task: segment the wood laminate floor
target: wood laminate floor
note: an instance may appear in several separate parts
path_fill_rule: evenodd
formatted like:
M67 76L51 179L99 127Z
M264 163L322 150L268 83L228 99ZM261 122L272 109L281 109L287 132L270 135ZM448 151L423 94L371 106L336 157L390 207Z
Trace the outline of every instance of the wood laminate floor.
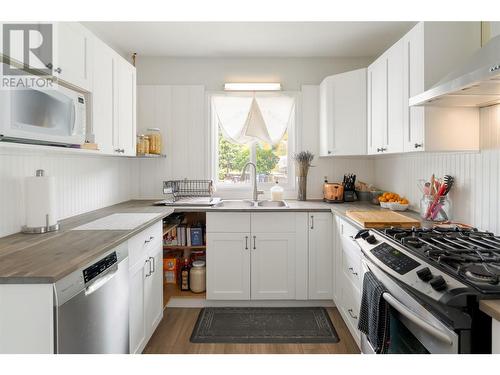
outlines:
M352 354L359 353L359 349L336 308L327 308L328 312L340 339L339 343L305 344L209 344L191 343L189 340L200 310L196 308L167 308L164 313L164 317L144 350L143 354Z

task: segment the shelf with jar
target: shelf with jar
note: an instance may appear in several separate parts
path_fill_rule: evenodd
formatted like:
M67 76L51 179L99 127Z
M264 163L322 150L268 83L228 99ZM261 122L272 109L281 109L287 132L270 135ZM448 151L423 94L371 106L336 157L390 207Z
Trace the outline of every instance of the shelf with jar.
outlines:
M146 134L137 134L136 151L136 157L141 158L163 158L167 156L162 153L162 144L163 146L162 136L159 128L148 128Z

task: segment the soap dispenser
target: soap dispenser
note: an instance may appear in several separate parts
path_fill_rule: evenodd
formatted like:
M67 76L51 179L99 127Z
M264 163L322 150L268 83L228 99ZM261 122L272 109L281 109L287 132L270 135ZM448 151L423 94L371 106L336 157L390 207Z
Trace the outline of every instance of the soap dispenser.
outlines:
M280 186L278 180L277 181L276 179L275 184L270 190L271 194L271 200L274 201L282 201L283 199L283 193L284 191L283 187Z

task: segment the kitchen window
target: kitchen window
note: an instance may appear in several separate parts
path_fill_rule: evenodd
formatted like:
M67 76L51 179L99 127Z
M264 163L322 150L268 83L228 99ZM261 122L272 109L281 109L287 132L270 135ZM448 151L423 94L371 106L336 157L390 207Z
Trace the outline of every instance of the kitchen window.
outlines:
M294 134L296 110L295 106L296 98L294 94L280 92L278 93L216 93L211 96L212 150L212 164L213 178L219 188L236 189L246 189L251 183L253 170L249 167L243 179L241 173L244 166L247 162L254 162L257 167L257 181L260 187L270 186L276 181L286 188L293 189L294 173L291 162L294 149Z

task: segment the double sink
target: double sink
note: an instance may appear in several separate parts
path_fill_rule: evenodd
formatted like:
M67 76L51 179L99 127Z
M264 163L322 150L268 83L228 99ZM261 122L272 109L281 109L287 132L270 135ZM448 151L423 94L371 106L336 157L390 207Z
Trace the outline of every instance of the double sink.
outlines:
M232 208L236 209L241 208L241 209L248 208L289 208L288 204L284 200L279 201L263 200L264 201L241 200L224 200L213 207L218 208Z

